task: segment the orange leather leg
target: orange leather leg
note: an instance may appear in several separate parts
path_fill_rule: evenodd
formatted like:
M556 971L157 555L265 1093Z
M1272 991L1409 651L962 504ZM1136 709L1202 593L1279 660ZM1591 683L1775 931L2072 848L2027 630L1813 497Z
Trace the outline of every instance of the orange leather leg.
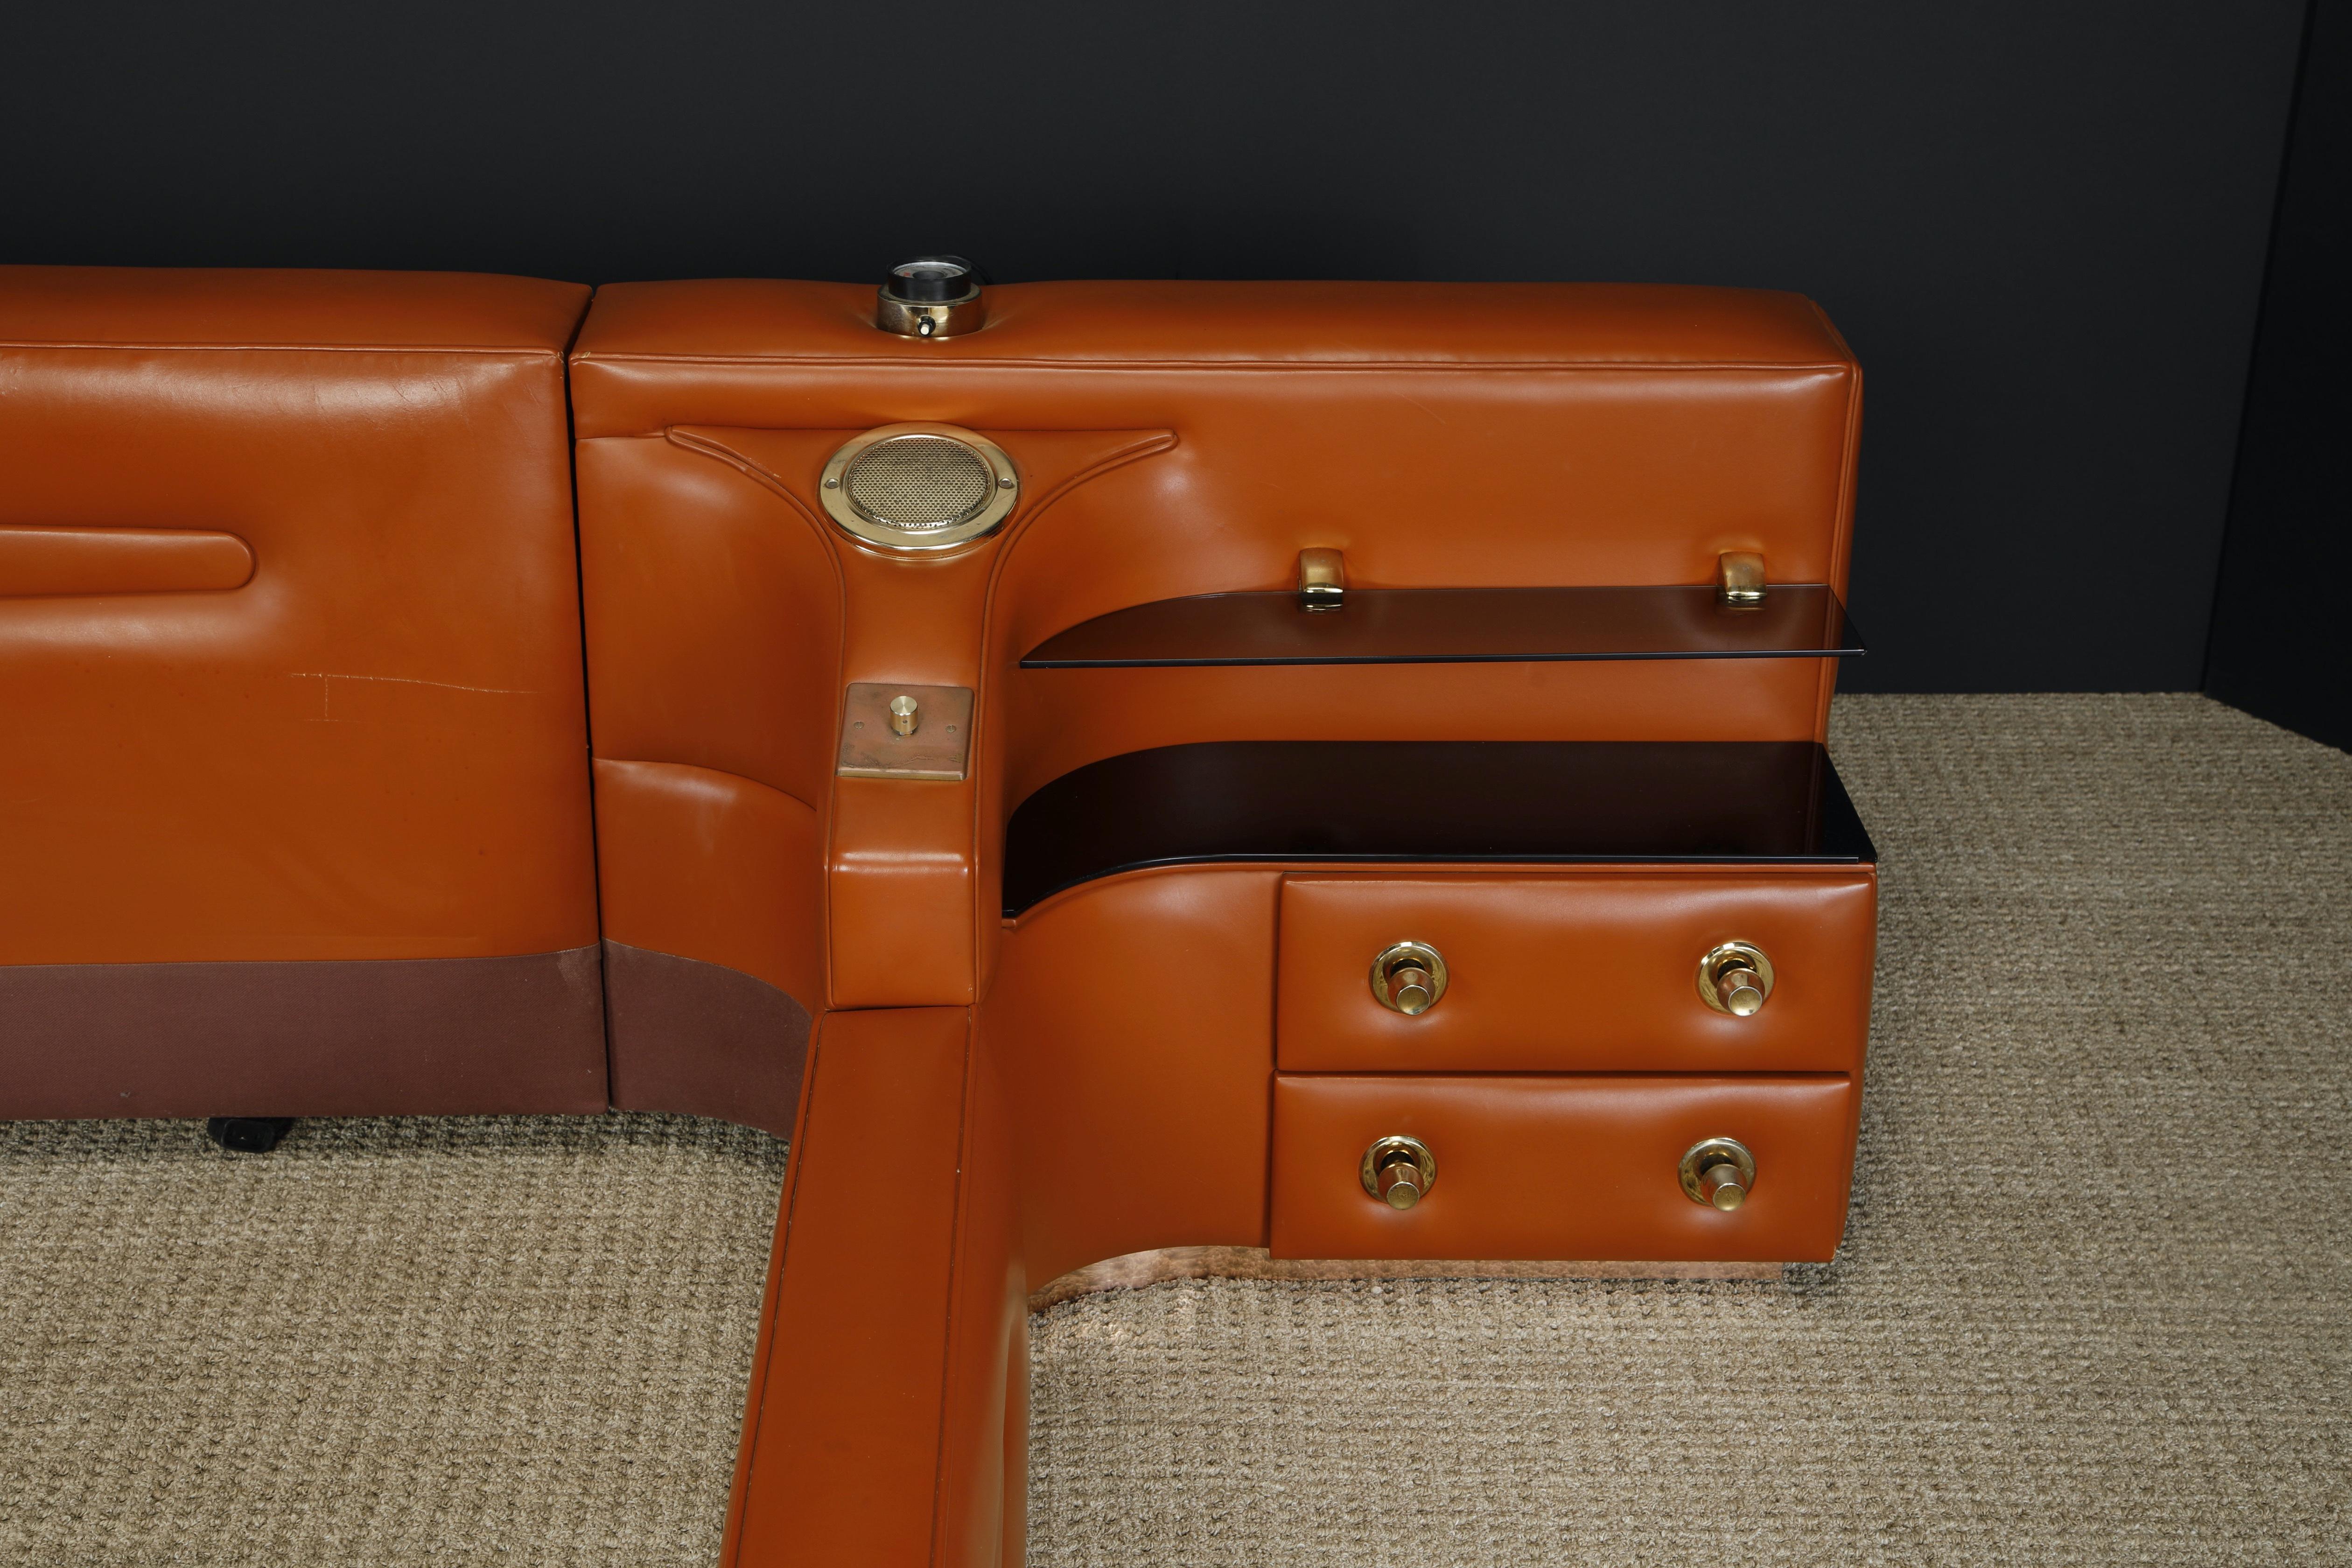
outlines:
M1026 1453L1026 1279L1014 1246L1013 1134L1001 1078L970 1037L967 1013L944 1008L835 1012L824 1020L792 1156L722 1562L730 1568L814 1561L988 1567L1018 1557Z
M833 1013L822 1024L780 1223L779 1261L766 1305L761 1354L722 1563L732 1568L849 1561L877 1568L910 1568L931 1561L957 1211L969 1019L966 1010L940 1008Z

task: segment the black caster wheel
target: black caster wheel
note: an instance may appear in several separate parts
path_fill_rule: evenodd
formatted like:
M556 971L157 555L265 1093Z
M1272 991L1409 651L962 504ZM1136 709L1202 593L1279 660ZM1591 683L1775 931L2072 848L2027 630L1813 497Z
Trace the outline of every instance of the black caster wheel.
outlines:
M294 1125L295 1118L233 1117L214 1117L207 1120L206 1132L211 1141L226 1151L242 1153L263 1154L274 1150Z

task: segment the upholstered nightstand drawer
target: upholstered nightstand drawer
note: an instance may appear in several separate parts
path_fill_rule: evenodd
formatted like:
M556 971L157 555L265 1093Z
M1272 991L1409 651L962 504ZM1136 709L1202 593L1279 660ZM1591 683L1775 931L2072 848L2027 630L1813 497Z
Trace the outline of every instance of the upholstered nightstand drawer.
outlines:
M1863 1062L1874 947L1875 879L1871 868L1844 866L1825 871L1789 866L1762 873L1668 867L1401 876L1291 875L1281 888L1276 1047L1280 1068L1294 1071L1858 1071Z
M1855 1084L1843 1075L1705 1079L1654 1077L1442 1078L1278 1075L1276 1085L1271 1194L1271 1248L1275 1258L1772 1261L1826 1260L1843 1229L1852 1163Z

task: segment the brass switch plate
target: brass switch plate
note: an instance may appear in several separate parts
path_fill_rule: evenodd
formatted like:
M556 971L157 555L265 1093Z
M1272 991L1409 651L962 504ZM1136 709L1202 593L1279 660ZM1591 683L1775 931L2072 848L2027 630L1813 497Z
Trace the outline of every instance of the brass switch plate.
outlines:
M950 686L857 682L846 688L836 773L847 777L954 781L966 777L974 694L971 689ZM891 702L899 696L914 699L916 727L909 735L893 733Z

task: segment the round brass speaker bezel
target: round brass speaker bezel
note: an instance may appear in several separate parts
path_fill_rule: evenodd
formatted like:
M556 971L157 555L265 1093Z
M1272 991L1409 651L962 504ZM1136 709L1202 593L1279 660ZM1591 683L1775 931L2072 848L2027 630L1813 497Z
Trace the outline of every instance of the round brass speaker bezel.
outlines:
M1727 1137L1710 1137L1696 1143L1684 1154L1679 1166L1679 1182L1686 1196L1694 1203L1718 1212L1737 1212L1737 1208L1726 1211L1710 1202L1701 1190L1701 1180L1706 1171L1718 1164L1731 1164L1740 1174L1741 1205L1753 1193L1758 1165L1751 1152L1739 1141Z
M1012 458L1002 447L965 427L929 422L906 422L877 427L850 439L831 456L821 473L818 497L834 525L860 542L893 553L923 554L955 549L991 534L1006 521L1019 500L1020 479ZM961 445L980 458L989 472L993 489L980 510L962 521L932 530L906 529L869 516L851 499L847 476L852 466L871 448L891 441L915 437L942 439Z
M1408 940L1391 944L1375 957L1370 973L1370 986L1377 1001L1382 1007L1405 1016L1420 1016L1433 1009L1444 996L1449 982L1448 967L1442 954L1429 943ZM1391 972L1409 963L1418 964L1431 976L1432 993L1428 1003L1417 1010L1408 1010L1395 1000L1390 984Z
M1713 1010L1735 1017L1752 1017L1769 1000L1775 984L1775 972L1769 955L1759 946L1744 941L1729 941L1712 948L1700 961L1696 973L1696 989L1703 1001ZM1723 999L1717 978L1721 973L1736 965L1745 965L1758 976L1761 996L1757 1007L1747 1015L1736 1014Z
M1360 1181L1366 1194L1389 1207L1378 1186L1378 1173L1391 1156L1402 1153L1411 1157L1420 1176L1420 1198L1425 1198L1433 1186L1438 1175L1437 1163L1431 1150L1418 1139L1404 1135L1388 1135L1376 1140L1367 1148L1360 1165Z

